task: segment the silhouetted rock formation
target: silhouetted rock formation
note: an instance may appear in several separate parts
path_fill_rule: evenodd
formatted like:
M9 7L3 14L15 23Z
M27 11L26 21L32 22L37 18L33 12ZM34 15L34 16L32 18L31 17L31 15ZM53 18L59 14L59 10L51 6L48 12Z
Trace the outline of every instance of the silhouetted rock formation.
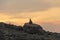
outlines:
M40 34L44 34L45 31L43 29L40 25L36 24L33 23L31 19L30 20L29 22L24 24L23 29L24 31L32 34L37 34L35 33Z
M55 33L43 30L43 29L40 25L33 23L31 19L30 20L29 22L24 24L24 26L17 26L12 24L8 24L1 22L0 25L0 40L60 40L60 33Z
M22 26L17 26L12 24L8 24L1 22L0 23L0 28L7 28L17 30L22 31L23 30Z

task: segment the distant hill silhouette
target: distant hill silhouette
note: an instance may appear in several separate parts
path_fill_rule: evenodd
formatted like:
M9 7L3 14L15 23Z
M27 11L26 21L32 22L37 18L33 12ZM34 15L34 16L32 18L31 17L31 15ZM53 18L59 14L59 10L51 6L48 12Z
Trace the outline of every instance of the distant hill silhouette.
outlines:
M0 22L0 40L60 40L60 33L55 33L47 31L44 30L40 25L33 23L31 19L30 20L27 24L26 22L23 26L17 26L12 24L8 24L3 22Z

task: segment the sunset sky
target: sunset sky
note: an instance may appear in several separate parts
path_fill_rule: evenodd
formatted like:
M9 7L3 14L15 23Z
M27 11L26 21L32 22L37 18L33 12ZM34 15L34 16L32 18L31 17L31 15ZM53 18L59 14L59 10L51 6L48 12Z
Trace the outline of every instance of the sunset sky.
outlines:
M13 24L22 25L26 22L28 22L30 18L31 18L33 22L42 26L44 26L42 27L46 30L57 32L60 32L60 0L0 0L0 22L4 22Z

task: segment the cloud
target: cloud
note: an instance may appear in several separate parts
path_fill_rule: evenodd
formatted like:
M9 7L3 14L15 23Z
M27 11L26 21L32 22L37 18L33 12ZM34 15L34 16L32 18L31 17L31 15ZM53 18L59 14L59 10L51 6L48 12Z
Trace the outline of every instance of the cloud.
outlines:
M47 8L56 7L60 7L60 0L0 0L0 11L9 12L15 13L20 12L24 12L37 11L41 11L49 9Z
M52 22L59 21L60 19L60 10L59 12L60 8L58 8L54 7L56 8L51 8L45 11L41 11L31 12L25 12L21 13L11 14L7 12L8 13L3 12L3 14L1 11L0 16L0 20L3 20L7 22L7 21L9 22L13 22L16 23L14 22L21 24L22 23L23 24L25 19L28 20L30 19L28 18L32 18L33 21L37 23L44 22ZM15 22L15 20L16 20L16 21ZM20 21L21 21L21 22L20 23ZM26 22L26 21L25 20L25 22Z
M15 13L11 12L4 11L6 12L1 11L0 14L0 22L5 22L19 25L23 25L24 23L29 21L29 18L32 18L33 23L41 24L44 29L50 31L56 32L60 32L59 29L60 31L59 27L60 29L59 25L60 27L60 7L51 7L53 8L48 8L48 10L43 11L39 11L29 12L25 11L27 12L19 12Z

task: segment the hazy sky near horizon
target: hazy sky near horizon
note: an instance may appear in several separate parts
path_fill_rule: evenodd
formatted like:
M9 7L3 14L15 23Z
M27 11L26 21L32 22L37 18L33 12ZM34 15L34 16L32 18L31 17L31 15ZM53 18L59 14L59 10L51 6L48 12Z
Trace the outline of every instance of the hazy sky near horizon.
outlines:
M8 23L14 23L14 24L18 24L19 25L21 24L22 25L23 23L28 22L29 18L31 18L33 20L33 22L37 23L37 24L42 24L43 26L47 26L47 25L44 24L49 24L48 26L50 26L50 23L51 25L54 25L53 27L54 27L54 29L57 28L57 30L54 30L60 32L60 31L58 31L59 28L60 28L60 0L0 0L0 22L8 22ZM55 25L57 25L56 27L54 27ZM47 29L50 30L48 29L49 27ZM58 25L59 25L59 26ZM57 26L58 26L58 27ZM52 28L52 27L51 27ZM51 31L52 31L52 30Z

